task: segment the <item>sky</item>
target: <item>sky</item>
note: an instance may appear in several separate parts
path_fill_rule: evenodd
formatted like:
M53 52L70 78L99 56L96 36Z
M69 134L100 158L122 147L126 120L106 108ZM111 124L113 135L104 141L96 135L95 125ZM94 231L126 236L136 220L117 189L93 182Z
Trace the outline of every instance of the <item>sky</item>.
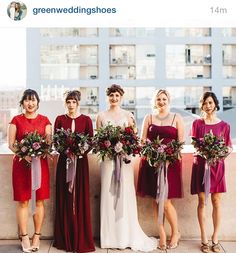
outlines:
M0 88L1 90L17 88L18 87L26 87L26 28L7 28L0 28L1 39L0 42L0 69L1 67L0 76Z

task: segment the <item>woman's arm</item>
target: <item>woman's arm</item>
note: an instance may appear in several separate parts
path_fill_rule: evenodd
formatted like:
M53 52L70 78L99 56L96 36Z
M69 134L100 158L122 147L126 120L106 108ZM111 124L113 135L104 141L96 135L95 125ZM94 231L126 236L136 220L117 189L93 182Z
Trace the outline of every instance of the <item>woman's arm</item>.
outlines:
M14 144L16 140L16 134L17 130L16 125L12 124L9 124L8 131L8 146L11 151L14 152L17 150L14 148Z
M98 114L96 120L96 129L98 129L102 127L102 123L101 116L102 115Z
M182 116L181 116L178 114L176 114L176 126L178 134L178 139L181 143L182 142L185 140L184 131L184 126Z
M51 144L52 140L52 126L53 125L49 124L47 126L46 124L45 131L46 139L47 143Z
M138 129L137 131L137 127L135 119L133 113L129 112L128 115L128 125L132 127L133 127L135 133L137 133Z
M150 117L150 115L146 115L144 119L142 124L141 137L141 143L144 143L146 141L147 137L147 133L150 122L149 123Z

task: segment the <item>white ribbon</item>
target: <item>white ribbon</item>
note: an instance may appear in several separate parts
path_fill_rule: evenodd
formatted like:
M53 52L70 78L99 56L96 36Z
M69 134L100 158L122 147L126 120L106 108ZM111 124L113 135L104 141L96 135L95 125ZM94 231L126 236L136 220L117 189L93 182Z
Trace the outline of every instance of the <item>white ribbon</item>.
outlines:
M204 184L205 200L205 205L207 205L207 203L208 197L210 193L211 183L211 171L209 163L208 163L206 159L205 164L205 168L203 180L202 184Z
M32 213L35 214L36 210L36 192L41 186L41 161L39 157L32 157L31 166L31 175L32 193Z
M76 174L77 161L77 157L74 155L73 154L71 158L67 158L66 163L66 182L69 183L69 187L68 188L69 192L71 192L72 193L74 185Z
M109 192L113 195L114 199L114 203L113 206L115 210L115 217L116 221L122 217L123 215L123 198L121 182L122 176L122 156L118 155L117 155L114 160L114 167L111 180L110 188Z
M163 224L164 210L164 204L166 199L168 199L168 188L167 171L166 164L162 162L157 171L157 186L156 201L158 205L158 224Z

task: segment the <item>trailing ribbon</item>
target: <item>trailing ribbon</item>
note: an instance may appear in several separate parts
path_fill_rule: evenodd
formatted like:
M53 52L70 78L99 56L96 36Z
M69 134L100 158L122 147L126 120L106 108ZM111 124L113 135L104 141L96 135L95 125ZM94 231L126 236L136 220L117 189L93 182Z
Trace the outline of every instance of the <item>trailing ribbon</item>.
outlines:
M205 200L205 205L207 205L207 203L208 197L210 193L211 183L211 171L210 166L207 160L205 162L205 168L203 180L202 184L204 184Z
M32 195L32 213L35 214L36 210L36 192L41 186L41 161L39 157L32 157L31 166L31 173Z
M74 155L73 155L69 158L67 158L66 163L66 182L70 184L69 185L68 189L70 193L72 193L74 185L76 173L77 161L77 157Z
M76 174L77 160L77 156L74 155L73 154L71 158L67 158L66 163L66 182L70 184L69 185L68 188L69 192L73 194L73 201L72 199L73 205L73 213L75 216L75 195L74 186Z
M159 167L157 171L157 186L156 201L158 205L158 224L163 224L164 210L164 205L165 201L168 197L168 189L167 170L166 165L163 161Z
M115 215L115 219L117 220L123 216L123 202L121 190L121 177L122 169L121 171L122 163L122 157L118 155L117 155L114 160L114 168L112 174L111 182L110 187L110 191L111 193L114 197L114 202L113 206L116 211Z

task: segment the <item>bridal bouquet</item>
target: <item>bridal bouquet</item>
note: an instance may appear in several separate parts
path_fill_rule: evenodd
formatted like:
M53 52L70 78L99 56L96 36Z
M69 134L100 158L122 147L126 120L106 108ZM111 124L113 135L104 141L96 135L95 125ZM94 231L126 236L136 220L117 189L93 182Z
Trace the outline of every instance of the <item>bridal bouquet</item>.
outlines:
M66 154L69 158L70 157L74 155L78 157L78 158L82 158L85 152L88 151L91 146L91 138L89 135L85 135L81 133L73 132L69 129L65 130L64 128L59 128L61 129L56 129L56 130L53 136L53 147L57 152Z
M127 127L123 129L120 127L109 124L106 126L98 129L93 139L93 153L98 153L102 160L104 161L105 158L114 159L118 155L122 156L123 160L127 163L131 162L128 156L131 155L135 156L135 155L140 153L141 148L139 144L139 139L132 127Z
M45 137L41 135L36 131L35 132L31 132L24 135L23 139L20 141L16 141L14 144L14 148L16 149L15 153L20 157L20 160L25 159L26 156L35 157L43 156L43 157L50 153L51 147L52 146L48 144Z
M212 129L210 132L206 134L201 138L198 139L194 137L192 137L192 144L196 150L196 154L202 157L207 161L209 165L214 165L220 160L224 159L229 153L229 149L226 145L224 139L213 134Z
M167 162L168 160L171 164L172 163L180 158L183 147L184 142L181 142L177 140L173 140L166 144L162 143L163 139L160 139L159 136L153 141L147 140L142 149L141 154L147 161L151 167L158 168L162 164Z

